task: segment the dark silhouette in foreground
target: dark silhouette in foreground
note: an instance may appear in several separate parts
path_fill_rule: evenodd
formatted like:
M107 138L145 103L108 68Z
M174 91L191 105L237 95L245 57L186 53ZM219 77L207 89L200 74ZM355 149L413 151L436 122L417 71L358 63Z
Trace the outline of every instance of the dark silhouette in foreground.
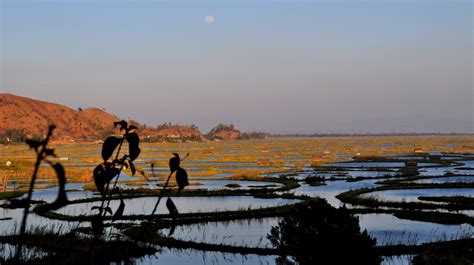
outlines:
M122 217L126 205L123 199L121 190L117 187L117 183L123 169L130 168L133 177L137 170L134 163L142 151L139 146L140 138L137 132L139 129L123 120L114 123L114 127L119 127L121 135L115 135L107 137L103 144L101 155L104 161L95 168L93 173L94 177L94 181L97 189L102 195L102 202L100 207L95 206L90 210L99 210L91 222L91 227L96 238L102 236L105 227L104 220L107 214L113 215L112 222ZM158 200L150 216L151 220L161 200L164 195L170 179L175 172L176 181L179 188L177 194L188 185L188 176L186 171L180 167L181 160L178 153L174 153L174 157L171 158L169 162L170 173L165 185L161 190ZM168 196L166 206L172 219L175 220L178 214L178 210L172 199ZM114 213L110 207L110 203L114 194L118 194L120 199L120 204ZM124 154L120 158L122 147L125 141L128 143L128 154ZM152 163L152 171L154 177L153 167Z
M56 126L52 125L49 126L47 136L42 140L27 139L25 142L35 151L37 157L36 160L26 199L22 199L16 202L22 201L17 205L21 205L24 209L24 212L20 228L20 238L15 257L15 261L19 261L22 251L24 242L26 238L25 235L27 223L27 219L29 211L34 187L40 167L43 162L47 163L55 170L58 180L59 187L58 191L58 195L56 199L53 203L44 205L43 209L48 210L53 210L58 209L66 205L68 201L65 189L66 182L65 171L62 165L48 159L56 156L54 149L48 146L51 137Z
M459 240L457 241L449 242L443 246L436 246L430 247L418 255L416 255L412 261L412 265L470 265L474 264L474 242L471 240Z
M3 236L3 240L16 245L15 257L4 259L0 257L0 264L87 264L91 263L100 264L108 264L115 261L128 261L134 257L138 257L156 252L155 248L122 238L111 238L104 233L104 227L112 225L107 222L106 214L112 215L111 223L123 217L125 206L121 190L116 186L123 169L129 168L134 176L137 170L133 162L137 159L141 152L139 145L140 139L137 132L138 128L123 121L114 122L115 127L119 126L120 134L107 137L103 144L101 155L104 161L96 167L93 172L94 182L98 191L101 195L101 205L92 207L91 211L98 210L97 214L93 215L91 220L91 229L82 228L83 235L77 233L82 229L75 229L64 234L54 231L48 231L43 228L27 232L27 218L30 213L31 204L38 204L34 209L35 213L56 210L69 204L65 189L66 181L66 172L62 165L50 159L56 157L55 150L48 146L56 126L50 125L47 135L44 139L29 139L25 141L35 152L37 157L26 198L18 199L10 199L10 204L3 207L14 208L25 208L20 229L19 235ZM35 183L42 163L47 163L54 169L58 180L58 195L55 201L51 203L33 202L32 197ZM169 162L170 172L166 185L162 188L154 210L150 215L150 220L154 221L153 216L166 189L171 176L175 173L176 181L179 188L177 194L189 184L187 172L179 165L182 160L176 152ZM24 260L23 253L24 246L39 246L43 249L52 251L41 259ZM166 206L173 221L178 217L178 210L172 199L168 196ZM120 201L119 207L113 212L109 204L117 194ZM125 141L128 147L128 153L120 154ZM94 235L93 239L83 236L90 233ZM175 231L173 226L171 231Z
M318 264L363 264L367 265L380 264L381 259L377 254L375 248L376 240L369 237L367 231L360 232L360 228L358 218L349 214L345 208L337 209L331 206L324 200L314 200L304 205L297 205L296 209L281 220L278 226L272 228L270 233L267 237L276 248L282 252L293 256L298 264L309 264L313 265ZM284 256L278 258L277 263L282 264L294 264L291 260Z

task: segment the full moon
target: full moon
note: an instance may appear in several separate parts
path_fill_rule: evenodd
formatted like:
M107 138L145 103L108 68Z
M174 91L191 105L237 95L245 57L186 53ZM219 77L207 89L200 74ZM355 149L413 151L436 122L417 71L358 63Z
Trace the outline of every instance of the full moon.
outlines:
M214 20L213 16L207 15L209 16L205 16L204 19L205 23L209 25L212 24L213 24Z

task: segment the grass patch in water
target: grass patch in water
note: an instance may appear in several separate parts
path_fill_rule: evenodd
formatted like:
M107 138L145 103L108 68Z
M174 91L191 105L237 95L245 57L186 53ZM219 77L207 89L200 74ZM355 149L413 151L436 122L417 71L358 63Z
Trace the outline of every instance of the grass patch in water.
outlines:
M473 197L459 196L419 196L418 199L423 201L440 202L446 203L463 204L474 204L474 199Z
M9 191L5 192L1 192L0 195L0 199L8 199L20 197L26 193L28 191Z
M336 198L347 204L358 205L375 208L380 207L389 207L407 209L436 209L459 210L470 210L474 209L474 204L471 202L450 203L442 204L423 202L388 201L371 196L372 197L361 197L360 195L378 191L411 189L426 189L449 188L474 188L474 184L470 183L452 183L430 184L417 184L410 183L406 184L402 184L390 186L385 186L373 188L365 188L346 191L336 196Z
M28 260L28 257L23 257L20 261L8 258L0 255L0 264L93 264L130 263L133 259L156 253L157 249L154 247L128 239L124 237L116 238L104 238L96 239L78 234L74 232L63 234L59 234L56 232L46 232L36 229L32 233L28 233L24 235L28 240L21 240L20 235L0 236L0 242L15 245L21 242L30 247L37 247L46 252L46 256L32 260Z

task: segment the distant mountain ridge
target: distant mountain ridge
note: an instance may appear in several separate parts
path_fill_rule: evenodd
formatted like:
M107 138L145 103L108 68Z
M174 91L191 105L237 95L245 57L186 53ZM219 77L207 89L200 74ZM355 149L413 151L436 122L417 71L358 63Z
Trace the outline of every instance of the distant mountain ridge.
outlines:
M57 126L53 139L60 140L75 140L92 141L104 139L108 135L114 132L113 122L122 119L99 108L89 108L76 110L63 105L0 92L0 142L11 141L22 141L27 137L41 137L45 135L47 131L48 125L53 124ZM207 139L195 125L184 125L167 123L154 127L138 123L134 121L129 121L139 128L141 136L143 140L152 142L159 141L199 141ZM210 139L228 140L243 139L248 139L257 134L254 133L245 134L236 129L230 124L231 128L219 124L206 136Z

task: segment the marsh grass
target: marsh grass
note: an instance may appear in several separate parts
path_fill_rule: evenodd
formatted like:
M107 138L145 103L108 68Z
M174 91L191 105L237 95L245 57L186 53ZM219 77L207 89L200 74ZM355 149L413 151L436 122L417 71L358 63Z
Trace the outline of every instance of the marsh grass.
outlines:
M262 198L289 198L308 199L304 196L295 196L289 193L293 189L298 187L305 180L294 178L303 170L307 170L307 165L312 164L316 170L325 170L336 173L354 169L324 166L320 163L332 163L346 159L335 154L342 153L347 157L356 157L355 153L363 153L365 157L357 157L358 162L369 161L399 161L395 157L387 158L382 156L413 152L413 146L419 146L424 150L443 150L441 146L454 142L459 147L464 142L474 140L473 136L441 137L426 138L416 137L384 137L300 138L286 138L232 142L173 143L143 144L143 154L135 162L140 170L146 170L150 161L154 161L160 169L167 168L167 160L172 152L190 152L194 154L189 161L196 173L190 172L190 181L215 180L214 176L225 172L232 176L218 179L261 181L274 182L284 185L275 190L265 187L257 187L247 190L235 188L215 191L203 190L183 190L178 196L204 196L251 195ZM71 258L85 252L78 246L90 246L94 244L112 258L105 258L96 253L95 257L78 259L83 263L96 263L129 262L133 258L156 253L156 249L148 244L166 246L182 249L190 248L248 254L275 255L284 253L269 249L233 245L227 246L221 242L210 244L197 243L191 239L183 241L165 237L156 232L176 224L181 225L203 222L210 222L279 216L288 216L293 204L259 209L240 209L236 211L210 212L201 212L190 214L180 214L173 224L168 215L154 215L154 223L146 222L149 216L145 215L120 216L117 223L105 222L106 230L111 232L98 239L92 238L90 228L77 227L76 232L57 234L53 231L26 231L37 243L26 246L27 251L37 248L49 254L45 257L39 255L37 260L28 260L32 264L62 262L76 264ZM386 211L398 217L446 224L464 222L472 224L472 218L462 214L412 211L385 208L401 206L408 209L436 209L431 202L416 204L401 201L399 205L372 197L363 197L370 208L366 211ZM68 154L69 160L64 162L68 169L68 181L86 183L85 190L97 191L92 183L87 184L91 179L93 166L100 162L99 152L90 152L101 147L96 144L57 145L57 150ZM20 186L28 184L27 180L34 160L19 146L9 146L5 153L14 166L6 168L0 160L0 180L2 175L9 177L9 181L16 181ZM122 191L124 198L135 198L139 196L155 197L161 193L156 187L142 188L134 188L147 180L139 175L136 179L123 180L118 183L131 184L131 188ZM420 246L389 246L377 247L377 251L382 254L418 253L424 250L424 244ZM50 211L43 212L40 205L33 209L41 215L48 218L69 221L89 221L88 216L66 216ZM418 162L436 163L436 167L442 166L456 165L456 162L447 162L424 155L425 159ZM412 184L386 181L381 188L394 188L407 189ZM44 187L48 187L52 172L42 168L37 180L44 180ZM0 240L4 244L14 244L18 239L13 236L3 235ZM440 185L435 187L474 187L465 183L455 183L448 185ZM454 150L455 155L474 151L471 147L464 147ZM395 169L379 168L363 168L369 171L396 171ZM74 255L67 257L60 252L67 252L66 247L73 247ZM355 178L347 177L345 181L352 182L362 181L369 178ZM276 178L265 178L261 176L279 172L281 176ZM379 145L386 142L396 142L397 144L381 149ZM166 180L168 173L157 173L157 180ZM457 207L465 207L473 202L461 200ZM359 189L349 193L359 202ZM72 203L100 200L100 197L74 201ZM170 192L176 192L176 182L170 181ZM311 184L322 185L323 181L314 179ZM408 180L403 175L398 175L396 180ZM380 179L393 179L393 176L379 176ZM68 242L62 246L58 245L63 239ZM373 191L375 189L366 189L360 194ZM110 196L113 201L120 198L117 196ZM122 249L126 250L122 253L112 253ZM294 164L290 167L285 166L286 162ZM225 166L219 165L220 162L230 164ZM132 175L128 168L124 173ZM426 185L416 185L412 187L426 187ZM443 240L451 240L454 238L439 238ZM112 218L108 216L103 219L108 221ZM137 240L148 242L137 244ZM6 192L3 196L12 196ZM153 235L150 239L145 236Z
M2 263L9 264L108 264L116 262L130 262L135 258L141 257L147 255L154 254L157 250L156 248L145 244L130 240L124 237L116 238L109 236L98 239L73 232L58 235L55 231L40 231L37 229L31 233L26 234L29 239L25 244L28 248L40 249L45 252L40 257L32 256L27 253L22 253L22 259L18 261L4 256ZM3 244L7 243L12 245L17 244L20 239L16 236L0 236L0 240Z
M436 209L459 210L470 210L474 209L474 205L469 201L458 200L455 204L452 200L445 204L422 202L407 202L403 200L399 201L391 201L382 199L372 195L365 195L377 191L414 189L433 189L442 188L465 189L470 189L474 188L474 183L441 183L439 184L403 184L384 186L372 188L365 188L347 191L335 196L343 202L351 204L377 208L378 207L387 207L407 209Z

